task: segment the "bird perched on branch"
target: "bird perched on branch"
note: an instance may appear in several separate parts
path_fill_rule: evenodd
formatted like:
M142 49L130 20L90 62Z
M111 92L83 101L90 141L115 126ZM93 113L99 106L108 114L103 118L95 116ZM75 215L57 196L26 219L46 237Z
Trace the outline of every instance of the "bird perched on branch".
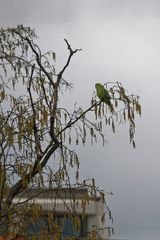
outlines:
M110 97L109 93L102 84L98 83L96 83L95 86L97 95L99 99L103 102L104 102L110 107L111 111L114 111L113 106L110 100L111 100L111 95Z

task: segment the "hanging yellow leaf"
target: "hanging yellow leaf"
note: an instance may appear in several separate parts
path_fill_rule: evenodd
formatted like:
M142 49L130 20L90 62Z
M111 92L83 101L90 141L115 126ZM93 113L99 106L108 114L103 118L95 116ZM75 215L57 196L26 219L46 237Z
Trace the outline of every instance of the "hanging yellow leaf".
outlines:
M112 129L113 133L115 133L115 129L114 120L112 120Z
M0 94L1 101L3 101L5 98L5 90L3 89Z
M12 127L8 126L6 129L6 133L8 137L8 141L9 145L12 145L14 141L14 131L13 133L14 129Z
M92 137L94 135L94 131L93 128L90 128L90 133Z

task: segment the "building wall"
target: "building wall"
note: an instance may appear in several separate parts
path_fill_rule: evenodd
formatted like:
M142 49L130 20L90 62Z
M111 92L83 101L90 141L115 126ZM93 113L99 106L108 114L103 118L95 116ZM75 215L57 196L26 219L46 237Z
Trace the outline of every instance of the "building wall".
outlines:
M71 195L68 190L66 191L62 189L61 189L57 195L55 191L44 192L38 193L39 190L34 190L29 191L21 196L16 196L18 197L14 199L14 203L20 202L24 202L29 197L33 198L36 203L40 205L44 211L45 212L52 211L56 212L57 215L61 215L62 216L69 211L67 210L75 208L75 210L76 214L80 216L80 217L85 215L85 219L84 223L87 225L82 227L84 228L86 232L88 232L92 229L96 229L98 233L99 236L103 239L107 239L107 234L106 223L102 223L102 217L105 211L105 206L103 202L98 198L94 199L95 200L91 199L88 201L86 201L85 208L85 212L84 209L84 198L85 200L84 194L86 194L86 190L82 190L76 191L72 190L72 191Z

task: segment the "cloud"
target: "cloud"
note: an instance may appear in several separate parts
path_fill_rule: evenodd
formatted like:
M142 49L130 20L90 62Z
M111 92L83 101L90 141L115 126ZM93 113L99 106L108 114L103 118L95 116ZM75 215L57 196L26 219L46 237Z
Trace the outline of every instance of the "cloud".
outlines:
M2 26L9 27L24 23L26 23L25 22L27 18L30 14L32 8L35 8L35 2L30 0L26 1L17 0L13 1L8 0L2 1L4 0L0 0L0 7L1 5L0 12L0 21Z
M50 0L46 1L38 0L31 1L13 0L0 1L1 5L0 12L0 17L1 25L9 26L14 24L21 23L35 27L39 37L39 44L44 51L50 49L56 51L57 57L57 66L63 66L67 55L67 49L63 39L66 37L74 48L80 48L84 49L75 56L66 72L65 77L67 80L73 82L75 87L72 95L67 95L66 101L69 107L73 102L73 99L84 106L88 105L96 81L104 82L109 80L122 82L129 92L137 93L141 97L142 107L142 118L137 120L137 131L136 136L137 148L134 152L128 143L128 132L126 126L118 126L115 136L107 129L105 129L109 144L102 148L99 144L93 148L87 146L78 150L81 158L81 164L82 176L86 177L88 176L97 178L97 184L107 190L113 191L115 195L109 201L114 215L116 232L120 235L125 235L129 237L137 232L141 237L146 234L154 232L160 235L160 219L158 211L160 198L159 188L160 176L158 171L160 167L159 158L160 153L159 146L159 130L160 114L159 107L160 97L159 93L160 85L160 73L159 69L160 59L160 1L158 0L87 0Z

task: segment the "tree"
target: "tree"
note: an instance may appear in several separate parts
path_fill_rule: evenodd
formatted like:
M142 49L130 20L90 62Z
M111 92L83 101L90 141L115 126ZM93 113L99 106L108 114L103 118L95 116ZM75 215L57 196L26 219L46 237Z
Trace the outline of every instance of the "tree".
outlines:
M82 49L73 50L67 40L65 40L69 53L66 63L61 70L57 73L55 67L55 54L52 50L44 54L36 43L37 37L33 29L20 25L15 28L0 29L0 174L0 222L6 221L11 222L16 210L14 209L13 200L17 195L31 187L37 186L41 187L48 186L55 189L64 186L69 188L73 187L69 175L68 168L75 168L75 182L74 187L87 185L87 182L79 183L79 159L76 153L71 148L72 142L85 144L91 136L92 144L96 142L99 135L105 143L105 136L102 130L102 126L106 124L115 132L116 123L125 122L129 122L129 136L130 142L135 147L134 137L135 131L135 114L141 115L141 109L138 96L134 95L127 95L125 90L120 82L110 83L106 83L107 90L110 95L110 100L114 106L111 110L103 101L99 101L94 91L88 108L75 107L73 112L66 108L64 103L60 105L59 100L61 96L61 91L64 92L72 88L72 85L64 79L64 73L69 66L72 56ZM87 186L96 189L94 181ZM90 112L95 116L94 120L90 119Z

